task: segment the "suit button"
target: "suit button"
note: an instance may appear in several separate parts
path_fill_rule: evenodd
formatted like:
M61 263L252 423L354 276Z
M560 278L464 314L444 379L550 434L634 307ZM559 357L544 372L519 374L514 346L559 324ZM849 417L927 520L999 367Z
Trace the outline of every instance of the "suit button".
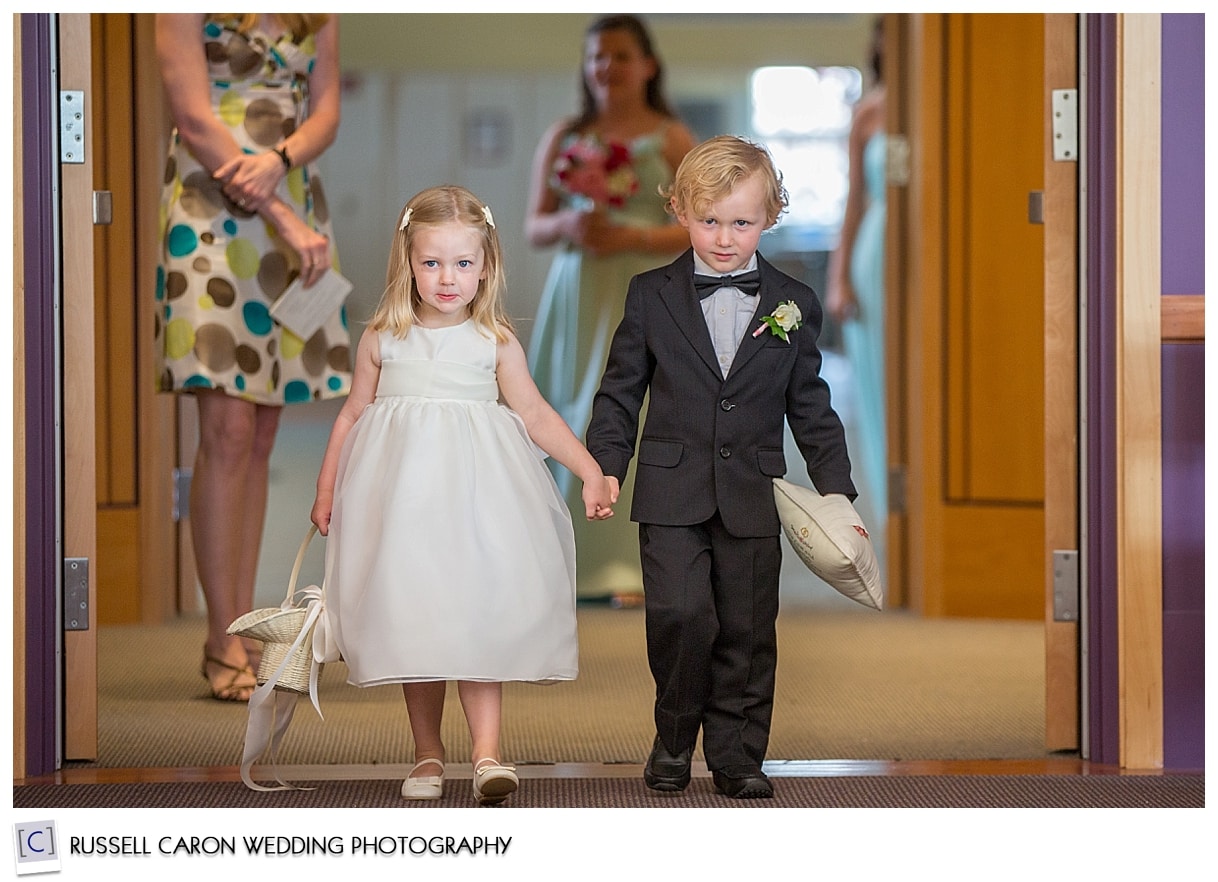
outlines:
M727 412L731 410L736 406L728 400L725 399L720 402L721 411Z
M720 457L725 459L730 458L731 454L731 450L729 446L724 446L720 448L719 453Z

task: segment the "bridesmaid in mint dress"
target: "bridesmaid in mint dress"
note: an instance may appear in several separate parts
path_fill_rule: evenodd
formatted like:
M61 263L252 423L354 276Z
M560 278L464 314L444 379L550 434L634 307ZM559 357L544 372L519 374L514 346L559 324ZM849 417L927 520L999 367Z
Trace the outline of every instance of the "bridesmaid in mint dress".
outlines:
M863 154L864 176L866 180L869 203L859 228L850 269L851 282L856 296L857 312L842 325L843 344L849 359L857 392L856 412L858 416L859 434L858 444L864 480L870 489L869 496L872 509L878 514L883 511L886 498L886 427L885 423L883 285L886 208L884 191L886 140L884 132L876 132L868 141ZM880 521L872 516L877 529L883 526Z
M626 291L632 275L668 262L689 245L684 230L671 222L658 189L667 183L694 140L689 130L676 118L662 94L662 68L643 23L631 14L597 18L586 32L583 64L584 106L582 115L556 122L543 137L534 159L526 233L534 247L558 246L530 335L528 353L531 372L543 395L582 439L605 364L611 337L621 318ZM561 466L551 462L555 477L573 511L577 551L578 595L583 598L612 598L628 604L642 594L637 527L629 519L632 479L628 479L616 506L617 518L591 525L583 518L579 486ZM627 149L630 167L609 182L610 199L589 197L557 175L571 148L612 145Z
M839 246L830 261L826 308L841 324L843 346L853 378L855 426L847 426L851 452L855 455L860 493L856 504L867 526L882 569L885 563L885 530L887 514L887 461L885 412L884 245L886 222L886 179L885 90L881 75L882 29L877 18L872 59L874 82L857 104L849 138L850 184Z

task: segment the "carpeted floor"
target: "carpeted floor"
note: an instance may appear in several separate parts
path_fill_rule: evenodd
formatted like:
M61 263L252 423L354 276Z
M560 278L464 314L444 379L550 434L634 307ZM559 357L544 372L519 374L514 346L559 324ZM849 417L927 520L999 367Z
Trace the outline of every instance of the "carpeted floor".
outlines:
M1026 774L1001 768L1002 760L1054 760L1043 748L1043 649L1040 623L919 619L901 612L872 613L848 604L835 609L817 605L784 609L779 622L779 674L768 768L775 782L774 800L729 801L716 794L697 750L694 781L684 793L670 797L649 792L638 774L652 741L651 682L646 663L642 611L592 606L580 607L581 672L577 681L549 686L510 684L505 687L504 753L521 769L522 786L509 804L524 808L580 808L1081 807L1204 807L1204 775ZM346 684L343 664L327 665L320 688L324 721L301 699L278 760L286 779L305 784L309 774L324 776L312 790L255 793L233 779L107 783L106 769L229 769L239 764L246 720L245 705L211 701L197 667L204 632L201 619L185 619L160 627L104 627L99 634L99 756L96 761L67 763L67 770L97 770L93 783L15 785L14 808L138 808L418 807L401 799L397 788L413 753L399 688L357 689ZM452 689L443 730L454 772L443 799L424 807L469 808L468 732ZM993 774L883 775L857 771L868 761L999 760ZM594 763L599 773L580 778L564 769ZM833 759L855 768L852 774L835 774ZM811 774L805 761L831 767Z
M796 607L780 614L778 682L769 757L774 760L1022 759L1043 757L1043 627L1034 622L925 620L899 612L872 613L843 600L843 608ZM154 627L106 627L99 633L99 756L95 762L68 765L98 768L228 766L239 764L246 717L244 705L210 701L198 668L204 629L200 618ZM550 686L507 684L502 741L506 758L519 763L643 763L655 733L651 721L652 683L646 663L642 611L580 606L581 671L577 681ZM279 758L286 765L404 763L412 752L400 690L396 685L361 689L345 684L345 667L340 663L325 667L320 692L323 721L305 701L299 704ZM443 729L450 759L467 759L470 739L452 689Z

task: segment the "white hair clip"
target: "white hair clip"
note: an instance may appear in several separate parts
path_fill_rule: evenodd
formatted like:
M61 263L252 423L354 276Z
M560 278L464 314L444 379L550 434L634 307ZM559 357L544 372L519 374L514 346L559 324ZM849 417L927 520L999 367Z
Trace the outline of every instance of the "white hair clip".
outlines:
M404 213L402 219L399 229L402 230L406 230L413 213L413 208L407 208Z
M491 211L488 206L483 206L482 209L486 222L489 227L494 228L495 224Z

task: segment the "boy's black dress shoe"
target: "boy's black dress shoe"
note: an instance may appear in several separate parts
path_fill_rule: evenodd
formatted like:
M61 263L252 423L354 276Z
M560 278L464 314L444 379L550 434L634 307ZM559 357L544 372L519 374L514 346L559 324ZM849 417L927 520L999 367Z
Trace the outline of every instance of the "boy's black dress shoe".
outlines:
M718 791L730 798L737 799L762 798L773 798L773 787L767 776L759 770L738 776L731 775L718 771L713 771L712 776L713 782Z
M666 792L678 792L684 790L690 781L690 768L692 749L687 749L675 755L668 752L658 734L644 769L644 780L648 787L654 790Z

